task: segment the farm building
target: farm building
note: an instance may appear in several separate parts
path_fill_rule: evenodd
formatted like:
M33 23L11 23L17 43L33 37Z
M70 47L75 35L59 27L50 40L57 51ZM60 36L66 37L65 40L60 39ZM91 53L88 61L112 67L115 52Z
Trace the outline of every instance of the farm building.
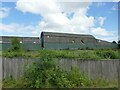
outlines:
M41 35L41 40L42 48L47 49L114 49L118 47L118 45L113 43L97 39L93 36L91 35L76 34L60 33L46 32L42 32Z
M39 37L22 37L8 36L1 36L0 39L0 48L1 46L0 50L5 50L11 47L11 42L13 38L15 38L19 39L21 45L24 49L29 50L37 50L41 49L40 42L40 41Z
M54 49L58 50L65 49L73 49L71 50L78 49L117 49L118 47L118 45L114 43L109 42L97 39L93 36L92 35L76 34L60 33L46 32L42 32L40 37L23 37L7 36L1 36L0 39L0 50L5 50L11 47L11 42L13 38L18 38L22 47L27 50L38 50L45 49L49 50Z

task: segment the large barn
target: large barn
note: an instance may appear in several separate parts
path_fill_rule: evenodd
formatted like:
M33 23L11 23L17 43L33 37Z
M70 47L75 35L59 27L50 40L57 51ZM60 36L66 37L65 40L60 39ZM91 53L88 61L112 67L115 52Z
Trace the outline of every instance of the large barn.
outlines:
M112 43L107 41L97 39L93 36L92 35L76 34L60 33L46 32L42 32L41 34L41 38L42 48L47 49L114 49L118 48L117 44Z
M5 50L11 47L11 42L13 38L18 38L22 47L27 50L38 50L45 49L49 50L53 49L57 50L66 49L73 49L71 50L78 49L117 49L118 47L118 45L117 44L102 40L97 39L93 36L92 35L76 34L60 33L46 32L42 32L40 37L23 37L7 36L1 36L0 39L0 50Z

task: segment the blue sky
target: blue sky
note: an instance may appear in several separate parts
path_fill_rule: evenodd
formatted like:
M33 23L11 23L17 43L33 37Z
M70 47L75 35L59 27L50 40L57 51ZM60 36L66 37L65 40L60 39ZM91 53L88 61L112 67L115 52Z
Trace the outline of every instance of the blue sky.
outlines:
M7 36L5 35L14 36L24 36L29 37L33 36L38 37L42 31L55 32L69 33L82 34L90 34L96 37L97 38L109 41L113 41L113 40L117 41L118 39L118 17L117 2L96 2L86 3L80 2L74 3L74 4L70 2L66 3L63 2L63 3L50 2L50 4L48 4L43 1L39 3L38 1L33 3L34 0L31 0L31 2L20 3L24 0L18 0L18 2L2 2L2 6L1 7L0 12L2 15L0 18L0 19L2 22L0 24L0 29L2 32L1 34L0 32L1 37L2 35Z

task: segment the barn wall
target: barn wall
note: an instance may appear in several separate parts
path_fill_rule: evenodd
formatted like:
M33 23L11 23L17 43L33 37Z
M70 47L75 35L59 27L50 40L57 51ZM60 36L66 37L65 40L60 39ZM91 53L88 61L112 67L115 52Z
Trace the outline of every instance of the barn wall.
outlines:
M0 43L0 51L2 51L2 43Z
M31 37L16 37L17 38L19 39L21 43L20 43L22 47L23 48L27 50L40 50L41 48L41 43L40 39L36 37L37 38ZM2 37L2 41L1 39L2 43L0 43L0 47L1 45L0 50L6 50L10 48L11 48L12 44L11 46L11 40L14 38L16 38L14 37Z
M117 46L119 45L115 44L102 40L95 39L92 35L87 35L71 34L59 33L55 33L43 32L42 36L44 47L44 49L59 49L57 50L62 49L116 49L119 47Z
M119 45L111 43L106 41L100 40L100 43L98 39L96 39L91 35L85 35L73 34L51 33L45 32L41 34L41 38L33 37L16 37L17 38L21 41L23 42L21 44L24 49L31 50L40 50L44 48L45 49L59 49L57 50L62 49L117 49ZM11 41L14 37L1 36L0 41L2 41L2 43L0 43L0 50L5 50L11 47Z

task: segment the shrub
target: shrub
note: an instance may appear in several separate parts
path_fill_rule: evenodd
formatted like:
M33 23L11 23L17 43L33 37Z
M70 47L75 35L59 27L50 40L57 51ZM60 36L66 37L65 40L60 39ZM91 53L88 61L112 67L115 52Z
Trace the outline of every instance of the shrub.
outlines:
M21 49L20 40L17 38L13 38L11 42L12 42L12 50L15 51L19 51Z
M72 88L84 86L88 85L89 81L89 80L86 76L79 72L80 71L76 68L71 68L71 71L65 71L61 69L57 66L56 65L56 64L53 58L45 57L43 58L41 58L40 61L36 62L29 66L28 67L26 70L26 72L23 77L19 79L16 81L11 79L11 80L12 81L8 80L10 82L14 81L13 86L12 84L10 85L10 83L6 85L9 85L13 88L15 87L22 88Z
M119 59L120 57L120 55L117 54L119 54L117 50L44 50L34 51L30 51L28 52L22 49L21 49L18 51L13 51L10 49L6 51L4 51L2 52L2 56L7 57L18 57L33 58L41 58L48 57L60 59L61 58L74 58L85 59L89 60L92 59L96 60L105 59Z
M97 50L96 53L97 55L104 59L114 59L119 58L118 55L118 51L110 50Z

